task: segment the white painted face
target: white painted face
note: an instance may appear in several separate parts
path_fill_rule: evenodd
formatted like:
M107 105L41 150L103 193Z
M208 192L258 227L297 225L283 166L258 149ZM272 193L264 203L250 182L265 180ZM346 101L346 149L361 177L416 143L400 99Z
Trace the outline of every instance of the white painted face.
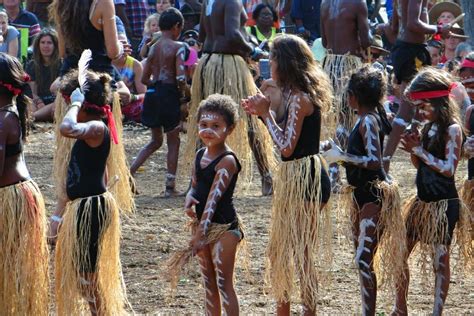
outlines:
M207 147L216 145L225 142L226 138L229 133L229 129L225 120L223 116L219 114L212 112L203 112L199 120L198 126L199 136L201 140L205 145Z

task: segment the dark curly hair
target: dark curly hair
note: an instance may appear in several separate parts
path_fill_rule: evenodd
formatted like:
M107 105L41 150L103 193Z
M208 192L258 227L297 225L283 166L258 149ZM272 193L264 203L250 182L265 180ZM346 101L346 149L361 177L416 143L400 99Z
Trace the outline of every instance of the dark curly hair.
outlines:
M351 75L347 89L348 93L356 98L359 105L370 110L377 110L382 121L382 130L385 134L389 134L391 130L391 126L382 103L387 91L387 77L382 69L366 65Z
M31 104L31 100L25 93L29 87L27 82L29 78L18 59L5 53L0 53L0 81L7 85L20 90L20 94L16 96L16 103L15 100L15 94L9 89L4 85L0 85L0 94L5 95L12 98L12 99L16 104L18 111L22 134L22 139L25 140L28 133L28 108Z
M459 109L454 100L448 96L436 98L427 100L425 101L428 102L433 106L436 120L425 125L422 131L422 143L424 148L431 152L442 152L445 147L445 137L448 131L449 126L456 123L462 126L459 116ZM453 77L445 71L433 68L427 68L420 72L410 83L405 92L407 94L414 92L443 90L449 90L451 85L454 81ZM435 137L432 138L428 137L428 133L434 123L438 126L438 132Z
M206 99L201 102L198 109L197 121L199 122L201 116L203 112L209 112L218 114L223 116L225 121L228 126L234 126L238 119L238 106L236 102L230 97L226 95L217 94L213 94Z
M277 13L271 5L265 4L262 3L262 4L257 5L252 13L252 19L256 21L259 17L260 14L263 9L267 8L271 10L273 17L273 21L276 22L278 21L278 15Z

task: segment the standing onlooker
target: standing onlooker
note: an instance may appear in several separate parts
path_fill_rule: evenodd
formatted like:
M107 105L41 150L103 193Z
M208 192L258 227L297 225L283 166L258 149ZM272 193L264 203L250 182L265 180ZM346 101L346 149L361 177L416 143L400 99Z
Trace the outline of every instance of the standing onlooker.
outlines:
M148 7L147 0L114 0L115 8L117 16L119 16L125 26L127 37L131 44L133 50L136 51L142 38L143 34L145 21L149 13Z
M175 5L173 0L157 0L156 3L156 10L158 14L160 14L164 12L167 9Z
M180 7L180 10L183 16L184 20L183 31L194 30L195 30L199 31L199 26L202 7L201 2L200 4L198 0L189 1L187 0L184 5Z
M321 37L320 24L320 14L321 0L293 0L291 10L291 17L295 20L296 28L296 33L299 35L303 35L307 41L308 41L312 44L317 38Z
M1 39L0 44L0 52L8 53L10 56L18 57L18 50L19 46L18 43L18 38L19 32L16 28L8 24L8 18L7 14L3 11L1 11L0 14Z
M28 46L32 45L34 38L41 30L40 25L38 19L36 15L20 7L20 0L4 0L4 7L8 16L9 24L17 28L21 34L21 29L28 29Z

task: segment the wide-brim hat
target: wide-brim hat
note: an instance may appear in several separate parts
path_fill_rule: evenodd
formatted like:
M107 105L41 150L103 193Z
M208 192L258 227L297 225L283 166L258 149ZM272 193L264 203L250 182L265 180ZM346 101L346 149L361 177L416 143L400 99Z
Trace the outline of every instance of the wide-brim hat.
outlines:
M390 51L384 49L383 45L383 41L381 36L379 35L375 35L372 40L371 47L370 45L371 50L379 50L383 56L384 55L390 54Z
M446 1L445 2L441 2L436 4L430 9L429 14L429 18L430 24L435 25L437 24L437 21L440 16L443 12L451 12L454 16L455 18L462 14L462 8L457 4L452 2ZM462 27L463 25L463 20L458 21L458 22Z
M462 39L469 39L469 36L466 36L463 28L457 23L456 23L452 26L451 31L452 35L453 33L453 37L459 38Z
M202 6L198 3L193 5L186 3L180 8L181 14L184 16L198 16L201 14L201 10Z

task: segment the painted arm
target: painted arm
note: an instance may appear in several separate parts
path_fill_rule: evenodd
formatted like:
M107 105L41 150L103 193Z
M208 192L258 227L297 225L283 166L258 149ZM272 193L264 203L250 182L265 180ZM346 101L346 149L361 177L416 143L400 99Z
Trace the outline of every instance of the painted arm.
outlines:
M237 164L234 157L229 155L223 158L217 165L215 169L216 173L206 203L202 217L199 226L201 232L204 237L207 233L213 217L215 213L217 205L223 195L227 190L233 177L237 172Z
M361 1L357 6L356 15L357 13L357 19L358 33L360 41L361 46L364 50L365 49L369 47L371 43L371 38L368 19L368 10L365 1Z
M82 101L78 95L79 87L71 95L71 100L72 104L70 108L66 114L60 126L61 135L65 137L86 140L86 139L97 138L101 137L105 131L105 126L103 122L97 121L90 121L85 123L81 123L77 122L77 116L83 101L84 97L82 95Z
M412 148L412 153L431 168L437 172L445 176L449 177L453 176L457 167L460 158L462 143L462 132L461 127L457 124L452 124L448 129L448 140L446 144L445 151L446 161L435 157L430 153L425 150L422 146L417 146Z
M178 84L183 81L185 82L186 80L185 68L186 50L187 48L185 43L182 43L182 45L179 49L176 54L176 80Z
M382 165L381 150L381 146L379 138L379 127L376 120L372 116L368 115L360 119L362 120L359 128L359 132L362 136L367 154L366 156L359 156L351 154L345 152L339 147L333 143L330 150L329 150L322 154L329 163L336 162L343 162L355 165L366 169L375 170L379 169Z
M267 127L275 144L276 144L283 157L290 157L293 153L300 136L304 119L306 115L307 108L309 100L305 99L303 100L298 96L293 96L290 101L288 110L287 123L284 131L279 127L270 111L268 111L261 116Z

